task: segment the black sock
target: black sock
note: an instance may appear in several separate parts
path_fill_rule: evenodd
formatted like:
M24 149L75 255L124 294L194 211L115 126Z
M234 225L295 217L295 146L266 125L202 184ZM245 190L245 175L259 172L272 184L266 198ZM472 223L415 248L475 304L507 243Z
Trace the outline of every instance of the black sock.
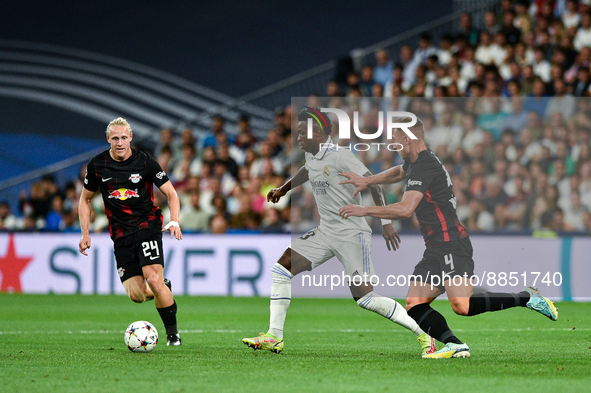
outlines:
M449 328L445 319L440 313L435 310L427 303L423 303L415 306L408 311L408 315L415 320L422 330L434 338L446 344L450 342L457 344L463 344L453 333Z
M178 332L176 318L177 308L176 301L171 306L163 308L157 308L158 313L159 313L162 320L166 329L166 334L168 335L173 334L177 334Z
M472 316L491 311L498 311L518 306L525 307L530 298L530 294L525 291L518 293L495 293L486 291L481 293L475 294L470 297L470 303L468 316Z

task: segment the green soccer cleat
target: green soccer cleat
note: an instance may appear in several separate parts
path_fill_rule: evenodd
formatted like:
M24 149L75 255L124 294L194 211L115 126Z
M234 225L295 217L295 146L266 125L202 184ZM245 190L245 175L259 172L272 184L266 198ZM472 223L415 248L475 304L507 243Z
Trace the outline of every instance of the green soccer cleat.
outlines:
M530 293L530 299L525 306L535 311L539 312L554 321L556 321L558 317L558 312L552 301L542 296L540 292L537 288L533 287L529 287L523 290Z
M447 343L443 348L430 354L426 354L421 357L425 358L440 359L457 358L470 358L470 351L469 347L465 343L461 344Z
M259 333L259 337L250 338L246 338L242 339L242 342L249 347L255 350L268 350L275 353L280 353L284 348L284 341L279 339L273 335L269 333Z
M422 350L421 356L422 355L424 355L433 353L436 351L436 347L434 339L426 333L423 333L417 337L417 342L418 340L421 346Z

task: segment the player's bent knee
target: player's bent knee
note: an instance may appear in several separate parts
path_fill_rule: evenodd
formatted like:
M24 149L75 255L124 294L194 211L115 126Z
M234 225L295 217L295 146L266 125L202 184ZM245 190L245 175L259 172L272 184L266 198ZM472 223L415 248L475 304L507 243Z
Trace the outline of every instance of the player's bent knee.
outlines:
M451 305L453 310L457 315L466 316L468 315L469 311L469 302L452 302Z
M154 292L158 292L167 288L164 283L163 279L161 279L158 275L154 275L147 278L146 279L147 282L149 286L152 290Z
M147 299L145 295L142 291L132 291L128 292L128 295L131 300L136 303L142 303L146 301Z
M419 303L417 298L412 297L407 297L405 303L405 308L407 312Z

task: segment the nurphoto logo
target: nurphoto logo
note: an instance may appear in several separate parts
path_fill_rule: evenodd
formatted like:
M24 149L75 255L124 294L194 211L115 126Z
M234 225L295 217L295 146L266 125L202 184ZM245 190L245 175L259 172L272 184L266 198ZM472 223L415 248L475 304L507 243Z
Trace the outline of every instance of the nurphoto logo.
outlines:
M360 131L359 122L359 111L353 111L353 130L356 136L362 140L373 140L382 136L385 127L386 131L386 136L388 140L393 139L393 129L400 129L412 139L418 139L410 130L417 122L417 116L411 112L399 111L389 111L385 112L381 111L378 114L378 129L373 133L364 133ZM336 115L338 122L339 140L347 139L351 139L351 122L348 113L342 109L334 108L320 108L320 111L310 107L304 107L308 113L312 118L308 118L307 123L307 138L313 138L313 118L314 118L322 130L328 128L324 113L332 113ZM320 148L326 147L331 148L346 148L357 151L367 151L373 146L377 147L379 152L381 146L385 146L388 150L395 151L399 151L403 148L401 144L397 143L361 143L345 145L345 146L329 143L322 143ZM400 122L405 119L411 121ZM384 128L384 115L386 119Z

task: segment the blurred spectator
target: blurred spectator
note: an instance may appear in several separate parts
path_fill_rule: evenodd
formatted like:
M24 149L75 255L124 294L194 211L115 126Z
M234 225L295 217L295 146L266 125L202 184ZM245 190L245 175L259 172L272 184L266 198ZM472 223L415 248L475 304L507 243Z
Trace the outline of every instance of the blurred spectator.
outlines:
M211 224L211 233L214 234L224 234L227 232L228 224L226 220L222 217L220 216L216 216L212 219Z
M582 13L581 18L580 26L578 29L575 36L573 43L575 50L581 51L583 47L587 47L591 46L591 13L589 11Z
M514 21L514 25L523 32L529 32L532 27L532 21L530 16L528 13L529 1L525 0L519 0L515 6L516 16Z
M192 143L188 143L182 146L182 157L178 163L176 164L174 169L170 175L170 178L173 183L175 187L182 187L183 183L186 182L191 174L191 170L192 166L197 164L195 147Z
M454 149L460 145L462 140L463 132L462 128L458 125L453 123L453 111L448 109L443 112L440 122L430 132L425 134L425 138L427 142L432 149L435 150L441 145L446 145L450 149Z
M521 36L521 30L514 26L516 13L511 9L503 11L503 26L500 32L505 35L507 42L512 45L516 44L520 40Z
M505 205L508 197L503 188L503 180L496 176L492 175L487 177L485 185L485 191L483 201L484 206L489 213L496 214L496 209L501 206Z
M565 119L569 119L574 113L576 108L576 103L575 99L572 95L567 93L567 88L566 84L563 80L559 79L554 81L554 90L555 96L549 98L548 103L546 110L545 116L548 118L557 113L561 114Z
M491 35L488 31L484 31L480 33L480 41L478 46L475 52L475 60L485 65L491 64L493 62L496 48L492 46L492 40Z
M156 158L162 169L167 173L173 172L174 164L174 156L173 151L170 147L166 146L161 149L159 154Z
M360 80L359 87L364 97L370 96L373 85L375 83L374 78L374 72L372 67L368 66L364 66L361 71L361 76Z
M523 98L515 97L511 99L512 111L510 115L505 118L500 128L501 132L502 132L508 129L515 130L519 130L523 129L526 125L528 120L528 116L523 107L524 102Z
M474 232L483 232L481 231L489 232L495 229L494 221L494 217L491 213L487 211L483 202L481 198L474 198L470 200L469 206L470 214L465 223L467 229Z
M200 201L200 205L202 210L204 210L207 214L212 215L215 213L215 209L212 203L215 196L219 195L223 196L221 189L221 181L217 178L212 178L208 183L208 189L201 192Z
M545 211L541 216L541 228L535 230L532 234L533 237L538 238L555 238L559 235L557 233L553 228L553 211Z
M581 15L578 9L578 0L566 0L566 9L563 13L561 18L564 26L567 30L573 28L577 28L581 20Z
M542 79L543 82L546 83L550 82L550 70L551 66L550 62L545 59L546 54L544 48L540 46L536 46L534 50L534 62L532 63L534 74Z
M8 201L0 201L0 231L13 231L18 229L18 221L16 217L10 213L10 205Z
M242 114L238 122L239 134L236 136L235 141L236 146L242 149L246 149L255 145L257 141L257 139L254 134L252 134L250 127L249 118L246 114Z
M224 118L220 115L216 115L212 120L211 129L209 133L204 137L201 145L201 149L212 146L210 147L216 148L218 143L216 137L220 134L225 133L224 126L225 126L225 122ZM232 139L229 143L233 143Z
M253 161L250 166L250 174L252 178L258 177L262 176L265 170L265 166L268 164L272 165L273 171L274 173L278 174L282 172L283 166L281 162L276 158L272 156L272 147L269 142L265 141L260 144L260 157Z
M283 231L283 224L281 221L279 213L275 208L269 208L264 211L263 216L264 217L261 224L261 231L266 232L278 233Z
M58 231L64 229L64 225L62 217L64 213L63 209L64 207L64 201L61 195L58 194L53 197L52 202L52 207L50 211L46 217L46 224L45 229L48 231Z
M484 31L493 36L498 32L499 32L501 28L497 23L497 19L496 15L494 11L487 11L484 15Z
M491 132L493 136L496 141L500 140L501 133L505 120L510 115L501 110L501 100L497 97L489 98L489 102L491 103L491 111L488 113L484 113L479 116L477 120L477 125L483 129Z
M431 37L429 33L423 33L419 38L419 47L415 50L413 58L413 63L417 66L426 63L427 59L431 56L437 54L437 49L431 46Z
M153 153L155 157L159 157L164 149L168 149L171 153L175 147L174 144L174 134L172 130L168 128L161 129L159 142L156 146Z
M573 81L571 86L572 94L577 97L586 96L588 95L589 88L591 84L590 70L586 67L583 67L577 70L577 78Z
M392 76L393 66L393 62L389 58L388 54L385 50L381 49L375 52L376 64L373 71L373 81L380 84L384 86L389 82Z
M484 138L484 132L481 128L476 125L475 116L472 114L465 114L462 119L462 124L464 137L462 139L462 146L466 152L472 152L472 151L476 145L482 143Z
M472 22L472 16L468 13L463 13L460 18L460 33L465 37L468 42L469 46L475 46L478 42L478 31L473 27Z
M198 189L194 189L189 192L190 200L190 204L182 207L179 218L181 227L185 230L192 231L207 231L209 228L209 215L201 209L199 201L200 195Z
M523 230L526 226L526 217L528 194L524 187L524 179L520 174L514 178L514 182L516 191L515 195L507 199L504 206L501 206L495 213L495 219L499 228L508 228L512 230Z

